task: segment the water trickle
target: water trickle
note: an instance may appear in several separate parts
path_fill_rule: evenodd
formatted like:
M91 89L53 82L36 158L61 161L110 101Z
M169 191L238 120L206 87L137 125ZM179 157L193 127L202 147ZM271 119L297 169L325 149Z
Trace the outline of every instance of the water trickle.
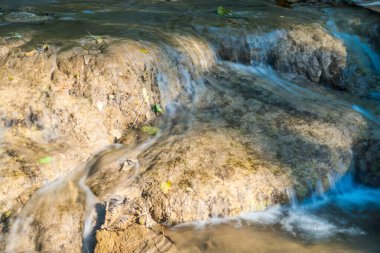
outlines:
M345 33L340 31L334 21L334 20L330 19L327 23L327 25L331 30L334 36L344 41L344 44L357 55L359 60L363 65L373 69L378 73L380 73L380 57L374 49L367 43L363 41L359 36L352 34Z
M91 251L92 235L93 228L94 224L93 223L95 219L96 214L95 213L95 206L97 202L96 196L93 193L90 189L85 183L85 177L83 177L79 182L79 186L85 193L86 199L85 216L83 230L83 248L86 253L90 253Z
M330 190L335 191L336 185L335 187L336 177L331 173L327 173L327 178L329 182Z
M362 107L358 105L353 105L352 108L354 110L361 114L365 117L377 124L380 124L380 118L379 118L374 115L369 111Z
M174 228L174 232L178 232L188 227L194 226L198 229L203 228L216 232L223 229L223 224L236 224L247 223L251 225L250 230L252 234L265 232L262 227L266 228L271 231L271 236L277 238L276 241L281 238L278 234L273 232L274 225L279 225L281 230L295 238L302 238L302 240L312 243L319 242L322 246L324 242L328 242L333 238L351 238L367 235L367 231L360 227L346 220L359 219L357 213L372 210L380 210L380 190L367 187L355 184L352 175L348 174L338 180L335 184L337 189L325 192L325 198L320 198L316 200L308 199L298 204L294 204L290 207L282 206L273 206L263 211L246 213L242 214L238 217L228 218L215 218L209 221L195 222L180 225ZM288 193L294 201L294 191L288 187ZM366 216L361 218L367 219ZM189 236L185 239L189 240ZM306 252L301 250L299 252Z
M274 47L278 40L285 37L286 35L286 31L284 30L276 30L271 32L262 34L252 34L247 36L247 42L250 48L250 50L255 52L252 58L252 65L256 66L260 66L264 64L267 65L269 61L269 55L270 50Z
M286 190L287 194L291 204L291 206L293 209L297 209L298 207L298 201L295 190L293 189L295 188L289 187Z
M160 100L165 109L165 114L159 121L161 130L155 137L135 147L111 147L95 156L84 168L79 168L77 172L61 180L47 185L38 191L24 208L13 227L7 248L10 252L34 248L38 239L46 240L45 228L41 229L42 232L33 230L31 223L43 223L43 219L37 215L48 213L44 208L48 207L53 211L66 211L69 217L80 217L78 221L65 225L53 224L65 228L62 232L69 235L77 233L78 227L69 225L78 224L84 229L80 232L84 238L83 245L84 251L88 251L93 229L95 197L86 183L89 174L96 173L98 163L107 164L113 160L132 161L138 174L138 156L156 143L174 134L181 134L194 123L196 110L203 94L210 91L206 90L203 79L216 65L223 71L231 71L226 66L253 76L257 86L261 85L271 92L280 94L297 105L297 109L306 105L318 107L323 112L328 106L335 107L334 103L328 100L322 107L315 103L316 98L323 100L323 96L284 79L270 67L262 64L267 63L268 52L277 40L285 36L284 31L280 29L266 34L248 36L247 40L251 51L256 49L257 53L252 60L252 67L232 63L218 62L215 50L202 37L193 35L191 30L187 35L178 28L175 33L165 34L166 42L159 42L157 47L149 46L157 59L156 80L160 95ZM344 179L337 182L333 175L327 174L331 190L326 193L321 181L318 181L310 200L299 203L295 190L291 188L286 189L291 207L275 206L261 212L243 214L239 218L224 219L213 217L210 222L214 225L232 222L238 227L247 224L274 225L289 233L302 239L323 239L341 235L362 234L361 229L336 219L328 211L338 208L348 211L352 208L378 207L379 192L375 190L355 185L351 179ZM336 30L335 34L353 48L357 44L366 64L379 72L379 58L368 45L358 38ZM353 109L361 113L373 121L380 122L376 117L361 107L353 105ZM208 206L204 204L199 206L199 213L203 212ZM97 15L98 11L91 11L85 18ZM47 215L42 218L53 220L57 217ZM74 19L82 14L70 15L68 19ZM267 200L260 195L260 201L265 205ZM300 103L309 98L313 103ZM53 241L62 242L52 234ZM240 15L247 15L243 12L235 11ZM206 226L208 221L204 221L201 225ZM116 21L109 26L117 26ZM147 32L144 26L141 31ZM321 211L322 206L327 211ZM143 21L144 25L150 21ZM265 105L265 98L261 103ZM335 24L330 24L333 29ZM244 105L249 109L250 105Z

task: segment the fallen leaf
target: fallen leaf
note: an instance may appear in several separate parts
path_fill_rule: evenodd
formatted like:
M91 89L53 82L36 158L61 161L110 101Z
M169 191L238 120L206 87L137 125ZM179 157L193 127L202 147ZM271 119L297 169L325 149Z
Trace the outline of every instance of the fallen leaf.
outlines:
M159 128L155 127L147 126L143 126L141 130L141 131L146 133L150 135L155 135L159 132Z
M37 52L34 50L31 51L27 52L24 54L26 57L31 57Z
M232 11L224 8L224 7L221 6L217 8L217 13L219 16L232 15Z
M14 77L12 76L8 76L8 80L11 81L15 80L14 79Z
M39 159L39 163L44 164L48 164L52 162L53 160L54 159L50 156L47 156L43 157Z
M74 73L74 78L77 80L81 79L80 78L80 73L76 73L75 75Z
M100 37L97 37L96 40L97 45L98 44L102 44L104 41L104 39Z
M161 191L165 194L169 194L168 193L172 186L172 182L170 181L165 181L167 182L162 182L160 186Z
M153 112L157 114L162 114L164 113L163 110L159 104L154 104L152 107Z
M148 54L149 52L147 49L143 48L142 47L139 51L145 54Z

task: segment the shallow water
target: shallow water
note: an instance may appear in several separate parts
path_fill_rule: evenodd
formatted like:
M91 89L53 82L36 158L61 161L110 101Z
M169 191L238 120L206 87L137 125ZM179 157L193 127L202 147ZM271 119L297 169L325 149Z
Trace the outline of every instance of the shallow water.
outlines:
M198 222L180 225L173 229L167 231L167 233L179 247L181 252L374 252L380 252L380 245L377 241L380 235L378 228L380 224L380 190L358 185L353 182L352 176L348 175L339 180L333 189L328 192L306 200L296 206L275 206L261 212L247 213L235 218L226 219L220 218L213 218L208 221Z
M16 32L31 39L26 46L33 48L44 40L62 48L80 44L89 33L119 40L132 39L148 46L152 43L158 43L168 58L177 59L187 55L195 66L183 65L178 66L176 79L182 90L179 95L173 94L168 83L173 82L173 77L160 72L158 83L167 114L160 124L161 134L151 141L143 144L133 150L135 158L146 149L153 148L170 136L181 135L205 119L215 125L224 117L223 113L196 110L202 93L219 91L236 97L250 88L235 76L245 75L253 79L257 89L276 94L290 104L307 106L312 113L323 114L326 108L335 108L337 114L343 108L351 108L375 123L380 124L377 94L373 100L361 100L356 104L339 100L329 104L328 99L316 89L305 87L300 83L293 82L256 59L252 59L252 65L223 62L217 57L210 42L205 41L202 33L225 27L243 29L246 33L259 34L268 39L257 41L253 35L251 43L258 43L264 51L267 43L274 39L282 30L296 24L322 23L338 38L342 39L350 50L370 71L379 73L379 55L375 45L363 35L344 23L334 9L323 10L300 7L296 10L281 8L265 0L245 1L176 1L107 1L75 2L61 0L25 1L3 0L0 4L2 16L22 10L41 15L48 15L50 20L34 22L11 22L3 20L0 24L0 33L11 35ZM342 177L329 177L331 190L327 192L319 186L314 191L311 198L300 202L293 196L292 206L275 206L261 212L243 214L237 218L225 219L215 217L211 220L182 225L165 231L181 252L366 252L380 252L380 191L355 184L350 176ZM83 182L92 169L91 164L73 178L53 183L40 190L34 197L42 207L47 203L58 202L59 198L50 199L52 194L63 194L73 182L86 200L82 205L84 227L83 236L89 236L95 198ZM10 253L25 234L29 225L27 221L39 205L27 205L16 224L8 244ZM213 65L217 65L217 71L227 73L230 78L225 86L205 75ZM215 8L220 5L233 9L235 14L227 18L216 17ZM111 153L111 160L122 159L122 154ZM364 10L359 12L357 18L363 21ZM355 16L355 10L346 9L347 14ZM179 52L178 47L185 52Z

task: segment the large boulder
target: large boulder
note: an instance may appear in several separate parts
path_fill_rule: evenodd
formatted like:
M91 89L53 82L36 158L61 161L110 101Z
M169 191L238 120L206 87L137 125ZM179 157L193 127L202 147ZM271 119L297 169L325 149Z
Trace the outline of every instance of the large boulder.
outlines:
M379 78L377 74L372 72L358 60L356 55L347 49L343 41L333 36L324 28L318 25L303 25L295 24L295 25L279 29L267 29L263 32L251 31L249 25L244 25L245 29L233 27L199 27L198 30L214 44L218 53L223 60L242 63L257 66L263 65L271 67L280 72L296 75L316 83L327 84L339 90L345 90L358 96L366 96L373 90L378 89ZM378 29L376 25L372 25L371 31ZM370 32L370 34L376 34L376 32Z
M267 83L260 83L251 76L227 68L225 72L217 72L207 78L207 91L201 100L196 117L204 122L193 125L191 130L182 135L158 142L138 156L140 163L142 174L132 182L124 179L127 172L122 170L122 165L116 163L98 171L108 171L107 184L97 188L97 178L103 178L104 173L95 173L88 178L89 187L96 187L98 198L106 200L111 195L129 197L131 201L125 202L127 211L131 203L135 203L157 223L172 224L207 219L211 217L224 217L235 216L245 212L262 210L271 205L288 203L291 197L305 198L320 185L328 189L330 176L338 174L343 175L350 170L354 158L352 150L354 142L366 128L365 120L349 108L335 103L327 104L324 96L315 97L308 102L282 90L267 90ZM211 109L213 115L208 114Z
M251 63L255 65L267 64L280 71L298 74L305 77L314 82L325 82L341 89L339 79L346 65L346 59L347 55L345 47L341 41L333 37L325 30L319 26L311 26L295 25L289 28L280 30L274 30L261 33L249 33L249 31L242 32L240 29L230 28L205 28L200 31L210 38L210 39L216 46L220 56L225 60L246 63ZM229 33L229 37L224 35Z

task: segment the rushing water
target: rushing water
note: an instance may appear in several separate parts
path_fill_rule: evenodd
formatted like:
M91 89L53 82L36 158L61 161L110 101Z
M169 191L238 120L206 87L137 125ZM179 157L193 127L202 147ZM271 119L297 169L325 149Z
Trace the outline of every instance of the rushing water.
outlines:
M295 22L306 24L327 21L327 28L338 38L342 40L371 72L380 73L380 58L375 48L359 36L342 30L334 19L335 10L319 11L306 9L300 12L280 8L266 1L216 1L212 4L205 1L108 1L96 1L75 3L71 1L36 1L32 4L28 1L3 0L0 5L2 16L23 8L41 15L48 13L48 21L30 23L2 21L0 31L5 34L17 33L34 35L27 46L31 47L42 40L68 48L89 33L122 39L134 39L144 43L148 41L159 44L162 55L166 55L172 64L173 73L167 71L167 66L159 66L157 81L162 100L167 113L159 123L161 130L159 135L134 147L115 146L109 147L92 158L89 163L66 177L50 183L36 192L18 216L10 234L7 245L7 252L27 250L34 243L33 228L42 219L55 219L54 211L77 195L83 196L81 203L74 203L69 214L77 219L68 219L64 233L71 233L75 229L81 229L84 243L83 252L91 251L91 234L96 198L86 185L86 178L102 164L129 159L136 161L141 153L172 136L179 135L192 128L202 116L197 107L201 102L202 94L216 90L231 92L232 87L220 87L218 82L206 85L204 74L217 64L220 72L249 75L257 79L256 85L263 89L270 90L292 103L305 105L316 113L322 113L325 108L333 108L337 105L350 108L360 113L375 123L380 124L379 116L360 105L339 101L330 104L323 95L288 80L268 66L262 64L263 59L252 59L251 65L224 62L219 59L212 45L196 32L206 25L211 31L224 26L226 21L215 17L215 6L225 5L234 10L236 19L240 21L248 31L263 34L262 37L252 36L247 40L264 51L281 33L281 29L289 27ZM242 214L238 217L227 219L215 218L167 229L167 233L181 252L374 252L380 252L380 228L380 190L356 184L350 175L343 176L328 174L329 189L324 189L321 182L317 183L309 199L299 201L291 187L287 191L291 202L289 206L273 206L262 212ZM374 103L378 104L378 94L374 92ZM327 13L323 20L318 17L323 13ZM236 25L232 18L227 24ZM233 84L236 88L239 83L235 80ZM178 131L178 121L182 125ZM53 239L63 239L58 235ZM180 91L175 93L178 86Z

